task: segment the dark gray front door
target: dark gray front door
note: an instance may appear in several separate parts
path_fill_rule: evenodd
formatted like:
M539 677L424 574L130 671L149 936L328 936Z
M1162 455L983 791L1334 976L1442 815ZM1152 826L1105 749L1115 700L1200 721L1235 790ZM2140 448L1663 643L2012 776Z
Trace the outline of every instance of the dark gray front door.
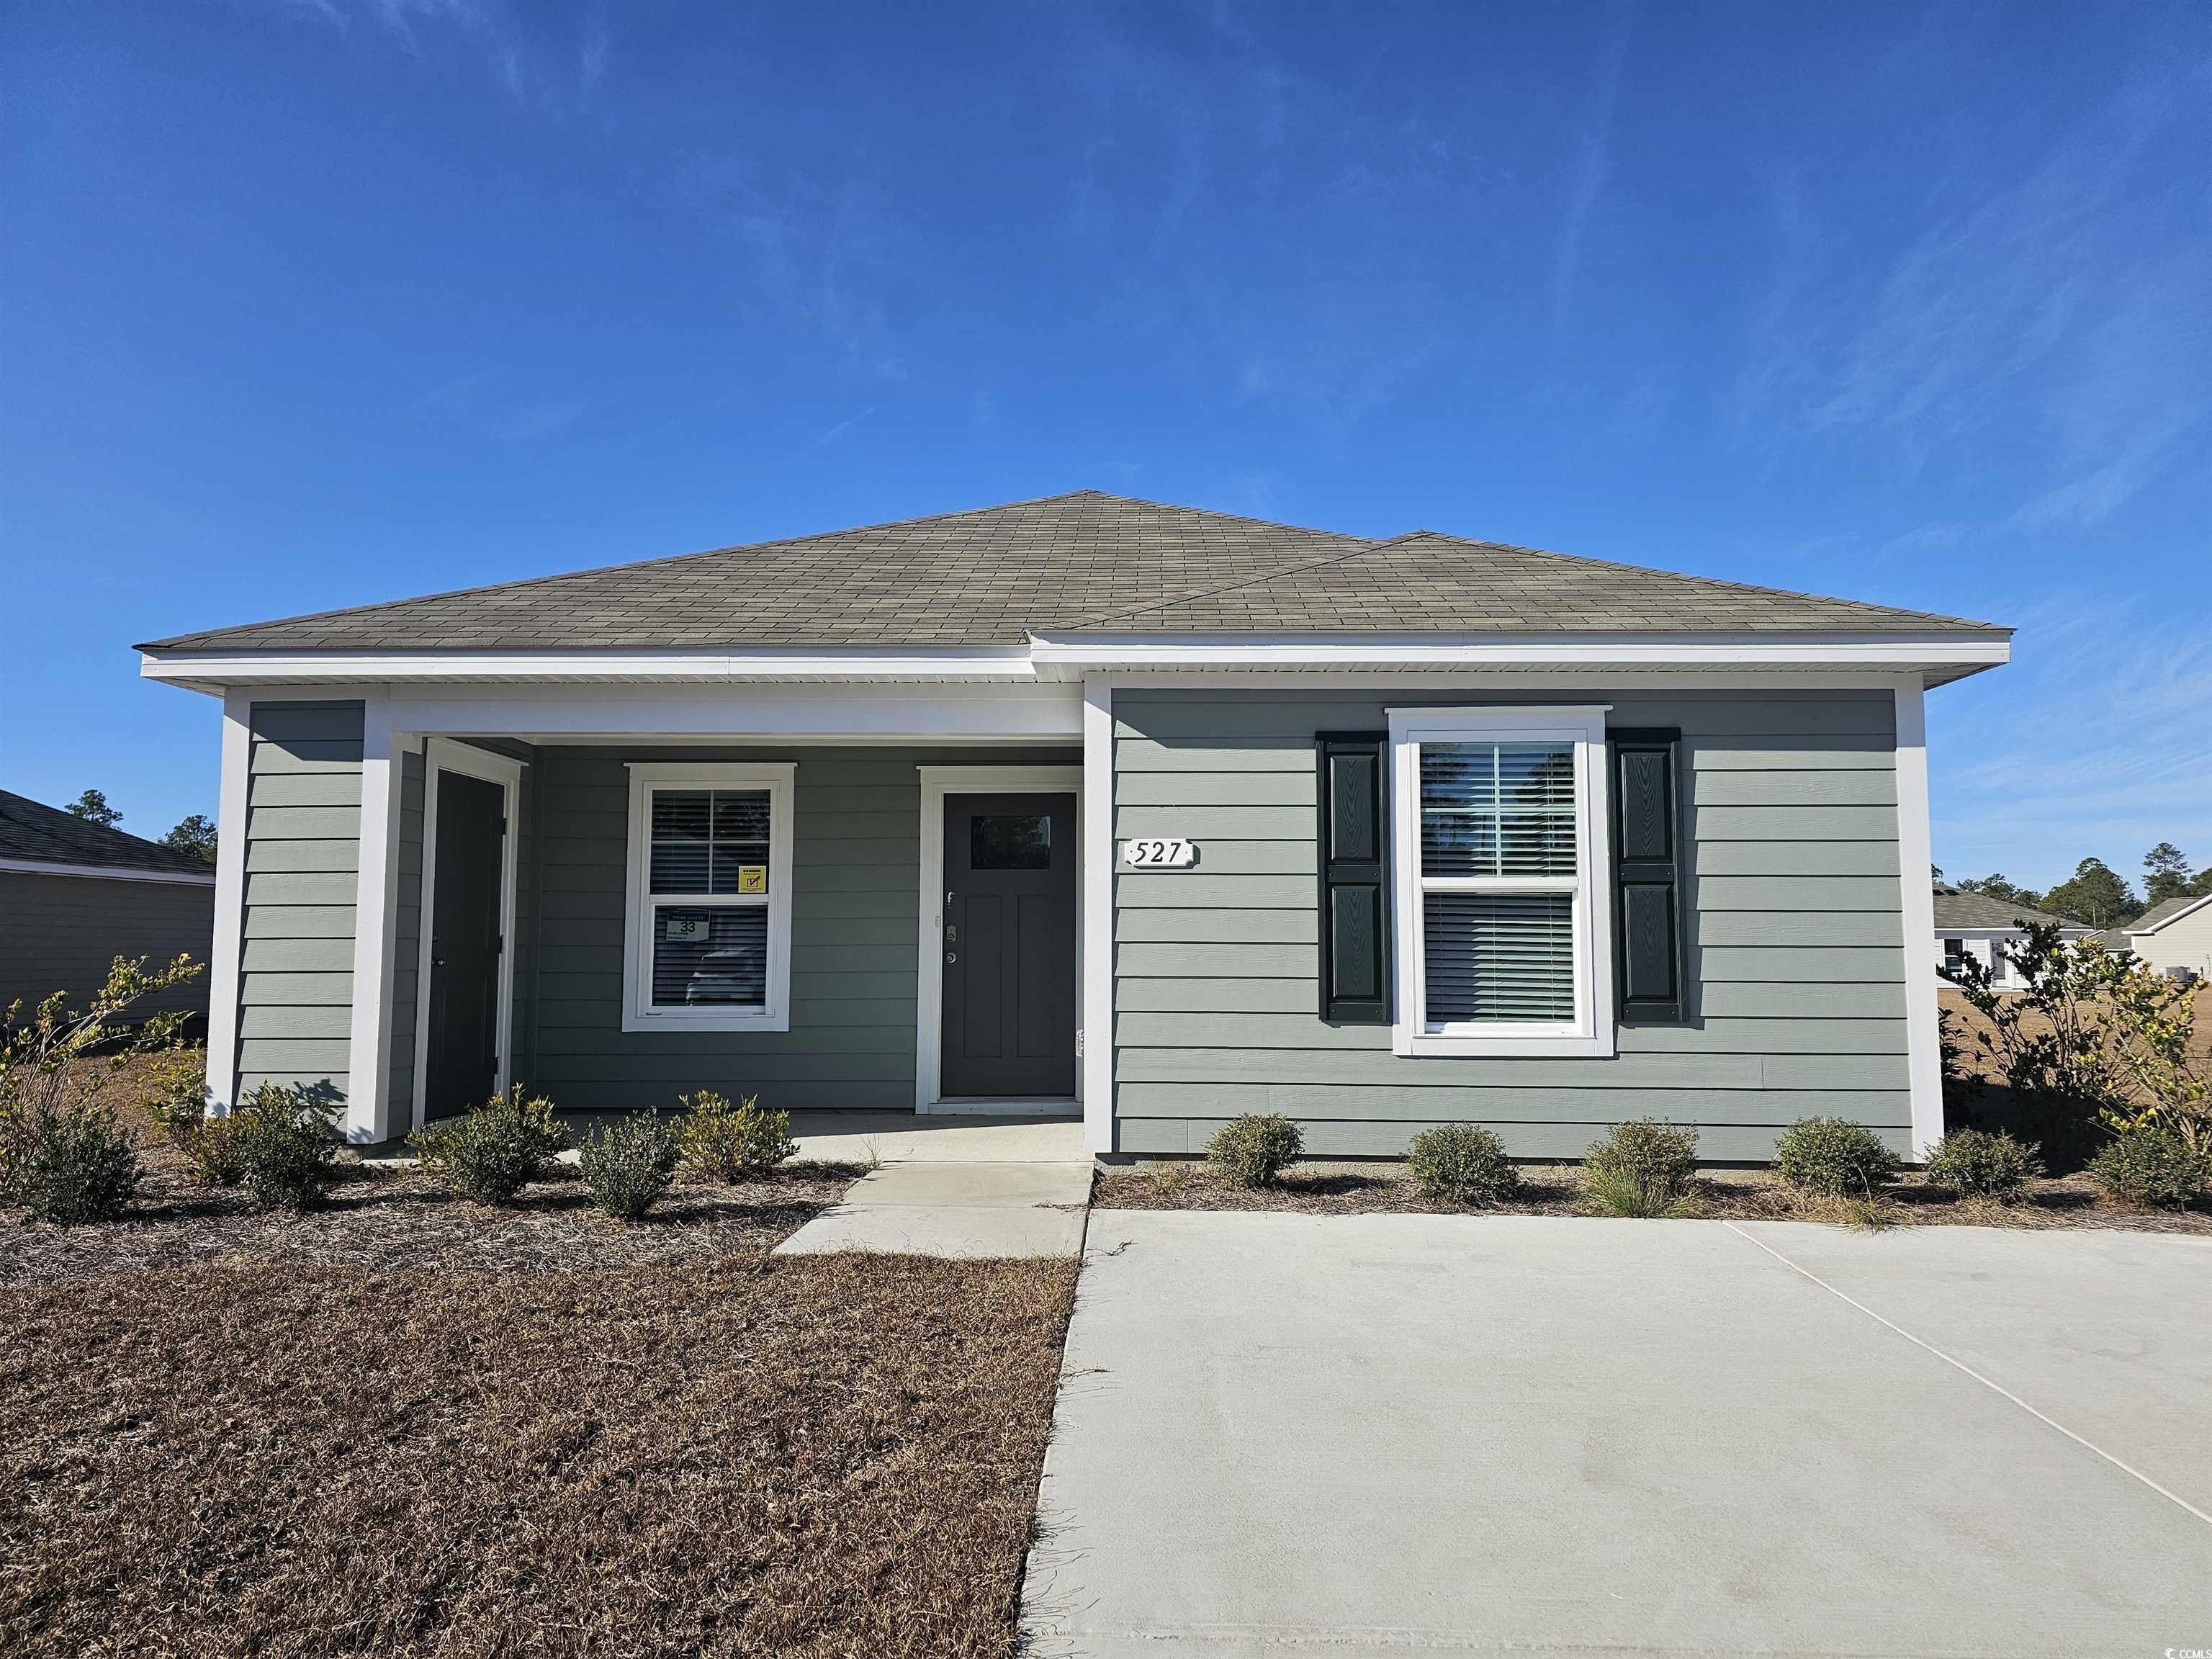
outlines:
M503 864L504 792L498 784L443 770L438 776L431 932L431 962L426 1051L425 1116L434 1119L471 1109L489 1099L495 1083L499 1048L497 1020Z
M945 801L945 910L941 1093L947 1097L1005 1096L1068 1097L1075 1091L1076 896L1075 797L1068 794L949 795Z

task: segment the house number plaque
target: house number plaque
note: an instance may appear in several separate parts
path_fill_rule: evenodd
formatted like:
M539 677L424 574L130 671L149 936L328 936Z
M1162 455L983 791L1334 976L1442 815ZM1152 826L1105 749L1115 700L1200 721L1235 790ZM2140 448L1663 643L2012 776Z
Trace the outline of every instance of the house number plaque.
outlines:
M1193 867L1198 862L1198 848L1195 843L1179 838L1133 839L1124 842L1124 862L1131 867L1153 869L1181 869Z

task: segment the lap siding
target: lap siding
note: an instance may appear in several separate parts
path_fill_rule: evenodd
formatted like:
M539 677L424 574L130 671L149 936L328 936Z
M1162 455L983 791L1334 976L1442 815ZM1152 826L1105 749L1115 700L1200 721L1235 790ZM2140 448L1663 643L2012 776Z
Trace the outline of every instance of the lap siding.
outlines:
M1201 843L1199 867L1182 872L1115 872L1116 1146L1133 1154L1198 1152L1221 1122L1243 1111L1282 1111L1300 1120L1310 1151L1325 1156L1398 1156L1418 1129L1439 1121L1485 1121L1522 1158L1577 1157L1613 1121L1649 1115L1698 1125L1706 1157L1764 1158L1778 1131L1801 1116L1826 1113L1856 1118L1904 1151L1910 1125L1893 701L1885 692L1603 693L1528 700L1609 702L1613 726L1680 727L1684 738L1692 1024L1680 1028L1624 1028L1613 1060L1397 1058L1386 1026L1328 1026L1317 1017L1313 734L1322 730L1382 730L1387 701L1350 695L1119 688L1115 696L1115 835L1183 835ZM1458 699L1428 694L1389 697L1388 703L1510 701L1490 694Z

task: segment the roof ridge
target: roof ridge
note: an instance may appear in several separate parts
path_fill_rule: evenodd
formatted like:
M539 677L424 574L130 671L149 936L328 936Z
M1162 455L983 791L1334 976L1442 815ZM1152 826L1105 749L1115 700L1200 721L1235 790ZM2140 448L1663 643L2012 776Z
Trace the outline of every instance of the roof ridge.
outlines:
M1094 627L1105 621L1139 615L1201 599L1208 598L1269 580L1339 562L1406 539L1402 536L1375 540L1364 540L1359 545L1328 557L1283 567L1217 586L1107 613L1089 620L1055 625L1061 628L1078 629ZM1316 533L1335 534L1341 532L1321 532Z
M1739 592L1790 600L1814 599L1892 614L1923 617L1934 622L2012 633L2010 627L1975 619L1889 605L1835 595L1787 589L1651 566L1641 566L1543 548L1471 538L1425 528L1391 539L1399 543L1425 536L1464 545L1534 556L1649 578L1654 576L1727 587Z

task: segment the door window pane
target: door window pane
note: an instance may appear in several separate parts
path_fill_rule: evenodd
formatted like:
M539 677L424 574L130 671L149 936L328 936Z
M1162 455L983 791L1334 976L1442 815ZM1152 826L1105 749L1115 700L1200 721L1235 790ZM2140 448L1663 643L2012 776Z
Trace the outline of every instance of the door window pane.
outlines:
M969 863L972 870L1042 870L1051 866L1051 819L1048 814L980 814L971 817Z
M654 1006L765 1006L769 909L763 906L719 907L665 905L653 908L652 999Z

